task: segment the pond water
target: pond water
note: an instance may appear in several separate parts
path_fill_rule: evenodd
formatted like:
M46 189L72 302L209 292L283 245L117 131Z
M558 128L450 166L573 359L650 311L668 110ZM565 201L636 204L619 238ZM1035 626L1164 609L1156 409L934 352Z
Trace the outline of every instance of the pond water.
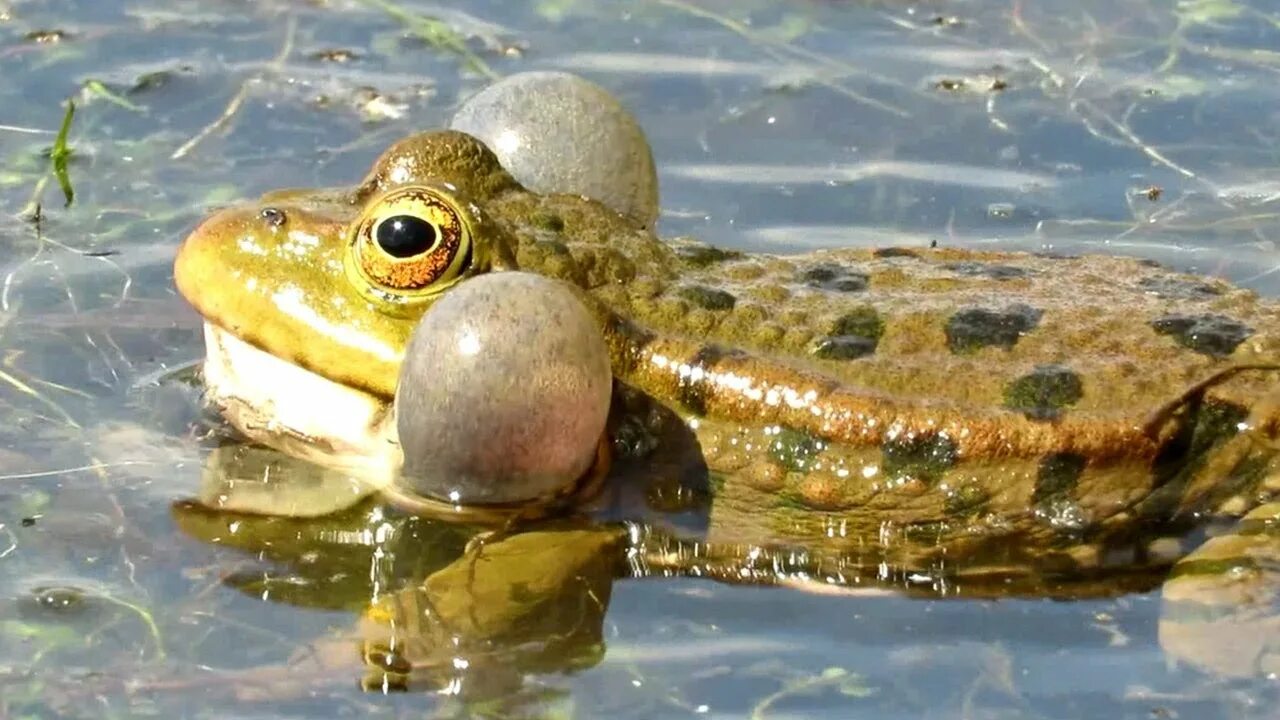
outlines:
M199 319L173 291L172 260L179 241L210 208L280 187L352 184L386 144L414 130L444 125L460 102L494 78L533 68L571 70L604 85L637 114L653 145L662 191L661 235L689 235L730 248L784 252L839 246L926 245L1131 254L1226 278L1269 296L1280 294L1277 257L1280 12L1263 0L934 0L819 0L469 1L446 4L401 0L0 0L0 197L3 201L0 324L0 718L169 717L1261 718L1274 717L1279 698L1273 677L1223 678L1170 660L1158 644L1159 589L1064 602L1048 598L982 599L953 586L941 592L828 593L659 576L613 582L596 627L566 629L563 648L498 657L485 692L360 690L360 671L307 666L312 650L356 623L371 588L438 569L463 550L463 533L401 518L394 543L358 543L359 523L264 522L240 548L225 521L181 503L199 488L209 449L226 430L192 411L196 389L165 379L203 354ZM77 104L68 135L70 202L50 168L67 100ZM286 683L259 682L288 662L303 668Z

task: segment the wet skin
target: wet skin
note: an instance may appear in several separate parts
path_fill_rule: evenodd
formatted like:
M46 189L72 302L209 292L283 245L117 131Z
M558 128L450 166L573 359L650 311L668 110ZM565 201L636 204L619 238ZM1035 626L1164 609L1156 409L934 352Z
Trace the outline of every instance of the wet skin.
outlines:
M890 548L909 565L927 565L944 556L1003 573L1027 567L1073 570L1150 560L1147 533L1203 512L1242 513L1275 490L1276 372L1248 367L1280 363L1280 305L1222 281L1172 272L1145 261L1101 256L1063 257L950 249L835 250L796 256L753 255L660 239L637 223L589 199L528 193L471 136L448 131L412 135L388 149L353 189L281 191L210 216L184 242L175 265L177 287L211 326L210 344L231 344L209 389L230 420L250 437L334 464L377 455L378 468L395 467L395 439L387 419L406 339L432 300L469 275L517 268L563 279L580 288L606 336L619 389L613 425L618 455L662 454L664 438L691 432L715 490L711 535L724 543L797 543L834 562L870 547ZM272 393L304 376L312 397L333 391L352 412L289 412L290 396L264 396L241 361L249 346L275 361ZM341 415L342 423L327 424L316 415Z

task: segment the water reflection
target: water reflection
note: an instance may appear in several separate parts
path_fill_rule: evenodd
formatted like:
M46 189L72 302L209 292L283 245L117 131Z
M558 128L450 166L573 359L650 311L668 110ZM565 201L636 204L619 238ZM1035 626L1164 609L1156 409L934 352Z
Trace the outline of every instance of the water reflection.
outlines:
M855 2L565 2L395 4L439 17L497 72L560 67L587 73L643 112L665 174L663 235L689 234L739 250L897 244L1121 252L1233 278L1269 295L1277 293L1274 102L1278 27L1274 5L1256 0L913 3ZM393 138L445 122L455 103L486 81L451 52L428 44L371 3L56 0L6 3L4 49L6 246L3 296L5 480L0 487L0 714L75 717L141 714L87 689L89 677L136 677L154 649L146 629L68 625L8 604L35 579L98 588L156 615L173 663L222 664L296 641L295 613L234 602L249 595L211 592L199 571L225 555L183 540L168 523L167 502L196 483L184 467L201 456L190 443L143 474L137 446L89 430L104 418L146 423L169 411L127 392L134 378L201 352L198 327L170 291L173 244L209 207L275 187L326 185L352 177ZM1264 682L1227 683L1170 669L1157 651L1157 605L1147 594L1112 602L1020 603L868 601L676 580L628 584L611 602L614 641L598 675L557 686L584 716L683 717L708 704L712 714L749 716L755 704L838 665L862 672L884 700L864 708L875 717L1272 717L1276 693ZM827 167L946 165L1054 177L1053 196L988 181L986 188L960 186L909 173L889 173L830 188L797 176L762 184L741 182L734 166ZM705 560L711 548L695 541L708 519L682 483L668 483L649 498L671 512L645 522L678 530L676 551L646 558L653 573L735 568ZM48 185L43 225L17 215L39 192L64 101L74 93L79 105L72 136L76 204L67 209ZM1223 656L1254 670L1252 655L1231 649L1267 643L1268 593L1246 589L1276 566L1265 554L1239 573L1241 597L1260 602L1259 625L1233 636L1220 625L1183 643L1201 649L1229 636ZM850 717L850 696L836 693L768 703L764 716ZM256 716L376 714L388 708L330 694L306 708L253 708ZM270 576L269 597L284 597L292 587L339 582L317 568L307 580L283 559ZM365 579L333 594L344 616L366 607L372 586ZM372 560L362 550L327 570L367 579ZM259 597L263 575L231 552L244 591ZM909 119L862 104L847 93L873 94L912 114ZM891 573L890 588L932 587L928 568L916 575ZM299 18L296 44L278 64L286 14ZM941 91L938 84L978 88L988 75L1009 83L1000 92ZM277 549L312 524L275 520ZM466 546L455 537L422 570L440 569ZM722 181L666 173L678 166L715 169ZM340 536L313 546L318 557L343 557ZM38 44L26 35L67 30L61 42ZM80 90L89 79L102 81L113 98ZM1153 160L1150 150L1197 175L1193 179ZM178 162L170 155L198 135L205 139ZM1164 188L1158 202L1131 193L1152 184ZM751 567L772 569L778 554L762 553ZM1219 617L1213 606L1191 605L1189 615ZM209 703L228 703L216 688Z
M616 525L595 524L583 519L493 530L406 515L368 499L324 517L299 518L217 511L192 500L175 504L171 512L185 534L208 543L233 547L270 562L274 569L231 572L222 582L260 600L308 608L341 609L359 614L351 629L304 646L285 667L252 669L237 684L243 697L284 697L320 680L358 679L361 688L380 691L430 691L477 701L514 695L528 673L563 673L593 665L604 655L602 624L615 578L623 575L625 531ZM273 479L231 505L262 510L263 488L273 486L271 505L280 508L301 507L313 512L314 484L299 482L300 496L288 499L295 480L308 477L307 468L297 464L287 471L278 466ZM244 471L222 460L222 472Z
M226 573L220 582L262 602L347 613L349 627L302 644L286 664L233 670L237 697L248 700L292 698L319 684L354 683L369 692L432 692L470 703L527 701L541 676L570 673L598 665L608 655L604 624L616 581L685 577L728 585L770 587L862 601L887 595L966 601L1045 598L1084 600L1150 593L1168 576L1168 561L1130 559L1115 566L1076 576L1013 559L1007 548L964 560L930 561L908 529L882 528L878 542L860 553L836 552L819 541L806 545L707 541L715 510L707 494L685 486L670 464L657 473L643 463L620 463L604 495L577 517L487 527L407 514L372 496L349 493L342 476L264 449L231 445L210 454L199 499L174 503L171 516L187 536L258 557L259 564ZM1270 531L1280 511L1265 505L1246 519L1245 533L1212 542L1177 566L1166 589L1158 636L1167 655L1213 674L1252 678L1274 673L1280 630L1275 571L1280 545Z

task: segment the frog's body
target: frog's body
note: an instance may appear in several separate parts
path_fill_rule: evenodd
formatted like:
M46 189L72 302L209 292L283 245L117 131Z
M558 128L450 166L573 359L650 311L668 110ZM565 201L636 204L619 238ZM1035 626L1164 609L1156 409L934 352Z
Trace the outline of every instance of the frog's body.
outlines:
M406 340L435 292L472 273L520 267L578 285L601 320L618 380L686 419L719 486L714 535L748 544L797 539L838 555L886 542L921 538L932 556L1021 540L1005 561L1041 560L1089 566L1103 560L1105 545L1133 529L1202 511L1243 510L1274 489L1271 437L1280 415L1272 397L1276 374L1262 370L1229 374L1191 393L1198 383L1229 367L1280 363L1280 305L1223 282L1175 273L1145 261L1101 256L1071 257L947 249L836 250L791 257L749 255L692 244L666 243L624 216L578 195L533 195L513 180L480 142L459 132L435 132L409 137L386 152L354 191L286 191L211 216L186 241L176 263L177 286L208 320L210 393L249 436L334 464L373 464L377 473L393 472L399 460L389 409ZM358 226L377 221L399 191L424 184L436 188L469 235L471 265L421 287L386 288L350 266ZM663 413L648 413L626 429L657 436Z

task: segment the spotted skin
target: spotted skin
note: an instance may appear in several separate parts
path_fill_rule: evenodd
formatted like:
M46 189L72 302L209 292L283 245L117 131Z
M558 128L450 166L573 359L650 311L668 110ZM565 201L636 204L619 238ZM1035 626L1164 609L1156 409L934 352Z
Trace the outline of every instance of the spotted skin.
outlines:
M665 292L630 293L608 286L595 294L645 330L619 344L624 379L660 397L698 396L697 406L675 406L698 421L696 432L710 467L729 478L715 499L715 539L749 546L766 537L800 545L840 566L853 550L924 566L938 557L962 558L973 567L1074 572L1152 560L1137 549L1160 523L1218 507L1233 497L1271 494L1273 454L1266 442L1276 428L1274 409L1262 404L1249 433L1188 445L1178 439L1208 418L1204 409L1222 403L1243 408L1274 391L1276 373L1247 373L1211 387L1155 427L1149 421L1187 388L1230 363L1268 363L1280 356L1280 334L1254 332L1227 354L1198 352L1151 324L1174 312L1247 318L1258 326L1276 327L1276 304L1219 281L1189 278L1140 261L1108 257L1056 258L1020 254L920 249L906 255L840 249L805 258L743 257L691 271L704 284L713 270L740 299L734 308L698 318L696 333L682 326L701 309L673 302ZM1009 315L1030 320L1006 340L956 353L945 331L958 306L1012 309ZM942 436L953 444L954 462L940 469L900 462L892 474L901 440ZM776 433L800 433L825 445L802 469L760 457ZM859 313L877 317L874 339L852 348L833 346L834 332ZM868 277L867 287L854 296L828 287L842 273ZM1175 489L1160 472L1171 461L1183 469ZM1151 287L1214 288L1171 297ZM977 263L1025 271L985 273L972 269ZM906 533L907 540L884 535L885 523ZM706 351L707 347L736 347L731 355Z
M710 536L728 544L800 546L818 564L891 556L920 568L940 556L978 568L1084 568L1134 560L1127 550L1149 526L1244 501L1245 506L1275 491L1276 371L1241 372L1187 392L1227 366L1280 363L1280 304L1221 281L1180 274L1145 261L1103 256L1072 257L945 248L838 249L793 256L752 254L681 241L667 242L598 203L568 195L537 195L519 186L480 143L460 133L424 133L393 145L353 190L278 192L211 217L191 234L175 264L178 287L208 320L313 373L385 400L393 390L405 338L426 306L390 313L331 274L351 221L382 195L406 183L435 182L467 202L475 249L491 262L474 272L520 268L576 285L604 331L617 384L649 405L619 404L620 412L647 412L644 423L613 422L625 460L655 465L669 448L696 448L696 464L709 481ZM271 304L283 285L310 313L322 315L344 333L328 333ZM1196 435L1213 407L1240 407L1246 419L1222 432ZM1044 471L1066 457L1071 471Z

